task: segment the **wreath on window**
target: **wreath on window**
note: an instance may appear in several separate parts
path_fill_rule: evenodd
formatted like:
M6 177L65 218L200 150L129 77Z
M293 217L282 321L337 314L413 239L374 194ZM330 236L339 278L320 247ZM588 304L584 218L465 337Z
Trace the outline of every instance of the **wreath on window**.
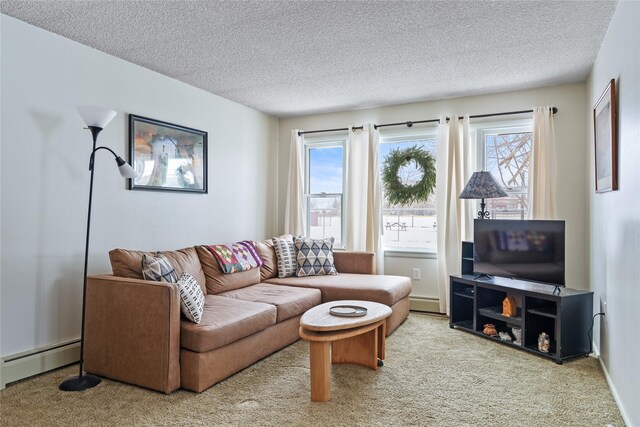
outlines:
M435 159L432 154L428 152L423 148L416 145L403 149L395 148L385 157L382 172L382 184L387 199L390 204L404 206L419 202L426 202L434 190L436 181ZM401 177L399 176L400 168L409 164L413 160L422 173L421 179L413 185L403 182Z

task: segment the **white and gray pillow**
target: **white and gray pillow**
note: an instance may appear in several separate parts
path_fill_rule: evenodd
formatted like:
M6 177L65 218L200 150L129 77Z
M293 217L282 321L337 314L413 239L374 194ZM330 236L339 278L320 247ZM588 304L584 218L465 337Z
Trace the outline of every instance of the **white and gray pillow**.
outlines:
M296 253L293 240L291 238L287 239L274 237L272 240L276 254L278 271L278 277L281 278L295 276L297 267L296 262Z
M332 249L334 241L333 237L322 239L316 239L296 237L294 243L296 250L296 275L299 277L321 275L334 275L338 274L334 264L334 259Z
M179 288L181 312L191 321L197 324L201 321L204 308L205 298L201 288L196 279L187 273L184 273L177 282Z
M177 274L174 268L166 257L160 254L153 255L143 254L142 259L142 274L144 279L162 282L176 283L178 280Z

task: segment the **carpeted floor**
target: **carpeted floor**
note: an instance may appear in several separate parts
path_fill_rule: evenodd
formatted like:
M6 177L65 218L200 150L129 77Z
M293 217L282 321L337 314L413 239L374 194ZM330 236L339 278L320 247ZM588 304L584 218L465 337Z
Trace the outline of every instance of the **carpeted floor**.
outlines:
M431 426L625 426L596 359L582 357L558 366L551 361L450 328L444 317L412 313L409 318L388 340L385 365L377 372L358 366L338 365L332 367L332 400L323 404L309 401L309 364L307 343L300 341L263 360L200 394L180 390L168 396L155 392L105 379L97 388L80 393L58 392L58 384L76 372L76 365L11 385L0 393L0 424L4 426L24 425L104 425L309 426L313 425L390 426L412 425Z

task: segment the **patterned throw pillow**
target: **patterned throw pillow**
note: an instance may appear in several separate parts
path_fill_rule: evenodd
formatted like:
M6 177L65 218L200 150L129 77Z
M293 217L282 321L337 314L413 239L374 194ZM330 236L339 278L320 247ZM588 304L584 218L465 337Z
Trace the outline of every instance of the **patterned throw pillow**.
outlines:
M248 240L229 244L223 244L207 246L217 260L223 273L227 274L244 271L262 266L265 263L257 252L254 242Z
M200 286L195 278L193 278L189 273L184 273L177 282L179 288L181 312L191 321L197 324L200 323L204 309L205 297Z
M296 273L298 277L318 275L337 275L334 263L332 248L334 241L333 237L322 239L300 238L296 236L295 241L297 269Z
M152 280L162 282L176 283L178 279L177 275L173 267L165 256L158 254L151 256L147 254L143 254L142 261L142 275L145 280Z
M276 252L278 272L278 277L281 278L295 276L297 267L296 262L296 252L293 240L274 237L272 240Z

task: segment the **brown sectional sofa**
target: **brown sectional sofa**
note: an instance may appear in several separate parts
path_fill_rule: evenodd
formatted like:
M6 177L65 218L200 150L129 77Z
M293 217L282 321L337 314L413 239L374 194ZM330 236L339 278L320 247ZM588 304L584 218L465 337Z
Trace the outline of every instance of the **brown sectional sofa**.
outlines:
M216 260L206 247L199 246L161 253L167 257L179 275L186 272L195 277L205 293L205 307L201 322L197 325L181 317L178 284L142 280L141 259L145 252L116 249L109 253L114 275L90 275L87 286L84 365L87 372L168 393L180 388L201 392L214 384L299 339L299 319L306 310L321 303L343 299L369 300L389 305L393 312L387 323L387 335L392 332L408 317L411 286L409 277L373 275L373 253L334 251L335 266L340 274L333 276L322 276L278 278L276 255L270 240L257 243L258 251L266 264L260 268L223 275Z

